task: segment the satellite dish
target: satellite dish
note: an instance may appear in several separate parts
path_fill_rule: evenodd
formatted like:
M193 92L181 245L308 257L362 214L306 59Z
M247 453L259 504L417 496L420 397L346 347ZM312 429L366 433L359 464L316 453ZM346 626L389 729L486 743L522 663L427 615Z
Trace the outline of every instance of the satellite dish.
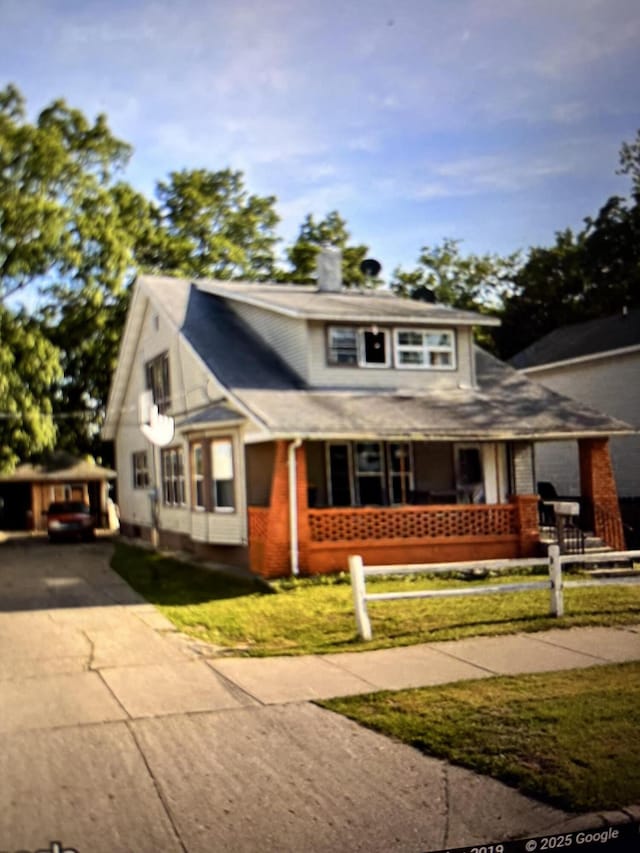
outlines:
M382 266L380 262L375 259L370 258L362 261L360 267L361 272L368 278L376 278L380 273Z
M174 422L174 418L160 414L157 405L153 404L153 399L151 391L144 391L139 398L139 406L140 428L144 436L153 444L159 447L163 447L169 444L173 439L175 431Z

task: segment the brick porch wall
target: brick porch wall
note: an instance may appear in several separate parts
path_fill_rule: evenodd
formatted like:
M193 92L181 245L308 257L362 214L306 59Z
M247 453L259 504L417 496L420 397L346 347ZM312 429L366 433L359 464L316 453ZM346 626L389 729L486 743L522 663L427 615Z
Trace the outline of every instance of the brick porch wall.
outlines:
M307 471L305 450L303 446L296 451L299 553L300 574L320 574L346 570L348 554L360 553L366 562L385 564L521 557L535 554L539 540L536 496L518 496L509 504L493 506L482 505L429 507L330 509L309 510L307 500ZM290 574L290 552L287 442L276 442L274 470L269 507L249 507L249 558L251 571L266 578L284 577Z

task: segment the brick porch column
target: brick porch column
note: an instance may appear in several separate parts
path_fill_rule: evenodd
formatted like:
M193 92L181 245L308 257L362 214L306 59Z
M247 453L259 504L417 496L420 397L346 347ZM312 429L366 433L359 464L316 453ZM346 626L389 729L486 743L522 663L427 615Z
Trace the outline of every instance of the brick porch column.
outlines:
M276 443L269 507L267 535L264 550L263 564L261 574L265 577L282 577L289 574L289 507L288 484L287 442L279 439Z
M539 535L538 502L538 495L514 495L511 500L515 504L519 541L519 556L525 558L535 556L537 551L540 539Z
M296 450L296 485L298 518L297 516L298 531L299 570L301 574L308 574L309 568L310 529L308 511L308 483L306 450L304 444Z
M617 550L624 550L625 546L624 536L620 513L617 491L610 455L608 438L595 438L578 440L581 490L581 495L589 500L593 511L594 534L599 537L608 545Z

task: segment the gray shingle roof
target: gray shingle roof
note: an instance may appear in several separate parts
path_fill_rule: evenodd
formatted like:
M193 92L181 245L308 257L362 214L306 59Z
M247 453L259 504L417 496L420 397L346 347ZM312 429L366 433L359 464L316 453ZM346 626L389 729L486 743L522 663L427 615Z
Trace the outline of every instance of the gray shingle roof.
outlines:
M631 427L549 390L519 374L478 348L477 355L479 388L436 391L424 394L379 391L357 392L323 390L269 391L260 389L244 390L236 395L273 433L323 437L354 435L422 437L436 439L483 439L567 437L632 432Z
M179 429L190 428L195 428L206 425L217 424L222 424L244 420L244 416L236 411L224 405L217 404L209 406L182 419L180 419L175 423Z
M510 362L514 367L521 369L549 364L607 352L631 346L640 346L640 309L631 310L625 315L621 312L615 315L578 324L561 327L549 333L512 358Z
M251 414L257 423L276 435L298 435L324 437L352 435L368 436L418 436L446 439L542 438L620 434L634 431L630 426L560 395L529 379L481 350L476 350L478 388L458 388L426 392L413 392L358 389L310 388L283 362L231 308L218 289L193 284L143 277L143 286L155 300L161 300L164 309L219 382L228 389L231 403L235 400ZM389 307L409 302L398 298L389 297Z

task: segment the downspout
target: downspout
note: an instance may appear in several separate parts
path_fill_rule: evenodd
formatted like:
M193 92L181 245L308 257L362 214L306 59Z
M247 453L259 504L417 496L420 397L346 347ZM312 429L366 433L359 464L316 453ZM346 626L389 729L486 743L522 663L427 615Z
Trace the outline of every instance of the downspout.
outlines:
M299 548L298 525L297 474L296 455L296 451L302 444L302 438L297 438L290 443L288 448L289 514L290 544L290 565L292 576L299 576Z

